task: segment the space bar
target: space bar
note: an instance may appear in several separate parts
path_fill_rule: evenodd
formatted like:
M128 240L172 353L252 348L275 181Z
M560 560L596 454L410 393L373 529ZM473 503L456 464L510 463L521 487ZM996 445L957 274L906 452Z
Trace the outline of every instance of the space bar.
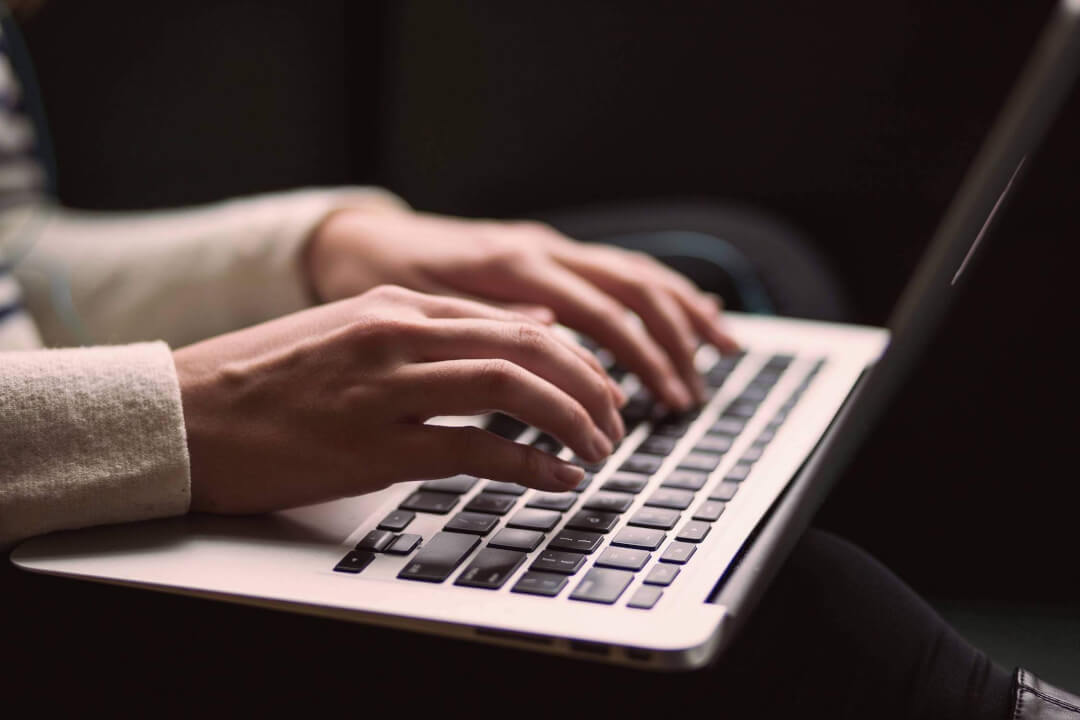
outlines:
M439 583L445 581L450 575L479 544L481 539L473 535L443 531L436 534L398 574L398 578Z

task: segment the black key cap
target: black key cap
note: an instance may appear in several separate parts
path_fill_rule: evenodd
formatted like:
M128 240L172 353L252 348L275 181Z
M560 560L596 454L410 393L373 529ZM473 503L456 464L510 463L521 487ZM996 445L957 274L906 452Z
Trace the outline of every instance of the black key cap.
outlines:
M764 447L759 445L753 445L745 451L739 461L740 464L752 464L758 461L764 453Z
M602 534L569 529L565 529L558 532L548 544L546 549L569 551L587 554L591 554L602 542L603 538Z
M519 496L523 494L527 488L519 484L495 481L489 481L484 488L484 492Z
M614 526L618 524L619 514L588 510L581 510L572 517L568 522L566 528L575 529L604 533L609 532Z
M593 478L593 473L586 471L583 478L580 483L576 487L571 490L575 493L580 493L587 489L591 483Z
M508 527L545 531L550 531L561 520L562 516L558 511L525 508L514 514L507 523Z
M710 472L716 469L721 460L722 456L710 453L700 452L690 452L685 455L679 463L679 468Z
M494 413L486 428L487 430L508 440L515 440L528 426L524 423L508 415L501 413Z
M694 493L690 491L674 488L662 487L653 492L646 502L646 506L661 507L682 510L686 509L693 501L694 497Z
M392 532L380 530L373 530L368 533L355 545L355 550L362 551L382 552L393 540L394 536Z
M659 530L637 527L625 527L612 540L613 545L651 550L657 549L666 538L665 532Z
M527 503L527 507L562 511L568 510L577 501L578 497L575 493L560 493L538 492L532 495Z
M459 496L446 493L422 491L418 490L410 495L398 508L400 509L439 514L446 514L458 504Z
M609 512L622 513L632 505L634 500L632 496L621 493L612 493L600 491L590 497L583 508Z
M642 582L651 585L655 585L666 586L670 585L679 573L681 569L677 565L669 564L656 564L650 571Z
M786 369L794 359L793 355L783 354L776 354L766 363L766 367L773 369L780 370Z
M652 429L652 434L677 439L685 435L688 430L690 425L690 421L659 421Z
M531 444L531 446L542 451L554 454L558 454L564 446L560 441L548 434L544 433L535 439Z
M451 477L427 481L421 484L420 490L441 492L455 494L463 494L468 492L478 482L478 478L467 475L458 475Z
M766 445L772 441L775 436L776 430L766 427L758 436L755 441L754 445Z
M573 456L568 462L574 465L582 468L589 472L594 473L598 472L603 468L607 460L596 463L589 462L577 456Z
M741 482L746 479L752 469L752 464L746 463L740 461L730 469L724 477L724 481Z
M415 517L415 512L404 510L395 510L389 514L379 523L378 528L381 530L399 532L405 529Z
M723 481L709 494L709 500L728 501L732 499L738 490L738 483L727 481Z
M650 435L641 444L637 449L637 452L665 457L671 453L678 441L678 438L667 437L660 435Z
M504 528L497 533L488 543L488 547L499 547L507 549L529 552L536 549L544 539L543 533L531 530Z
M758 407L758 403L735 399L724 411L724 416L745 419L751 418L756 412Z
M384 551L389 554L407 555L417 548L422 543L422 537L417 534L404 533L395 537L393 541Z
M517 498L512 496L489 493L484 492L477 495L464 507L465 511L502 515L509 511L517 502Z
M529 570L558 573L568 575L574 575L586 562L586 556L578 553L549 550L544 550L531 566Z
M349 552L334 568L335 571L355 574L359 573L369 565L376 557L373 552L353 550Z
M737 436L742 430L745 425L745 421L738 418L728 417L721 417L711 426L709 432L715 434Z
M608 604L613 604L623 592L633 579L633 573L620 570L596 568L591 568L577 585L570 597L575 600Z
M638 588L627 603L627 607L638 609L651 609L661 597L663 592L660 588L656 587L643 586Z
M753 382L739 394L739 399L745 401L759 403L766 397L771 389L771 386Z
M681 542L671 542L660 557L660 561L665 563L684 564L691 558L696 551L697 545Z
M621 465L620 470L628 472L646 475L650 475L656 472L660 467L663 461L663 458L645 454L633 454Z
M435 582L443 582L480 543L480 539L472 535L444 532L438 532L399 573L397 578Z
M524 593L552 597L556 596L568 583L568 578L564 575L529 570L525 572L512 589L516 593Z
M707 434L700 439L694 447L695 450L721 454L727 452L730 448L733 442L732 436L721 434Z
M525 553L521 552L486 547L481 550L454 583L455 585L489 589L499 589L513 573L517 570L527 557Z
M613 473L611 477L606 481L602 487L603 490L636 494L647 485L649 479L647 476L634 473L620 471Z
M701 542L707 535L711 529L711 525L707 522L693 520L686 523L679 531L676 537L679 541L695 543Z
M597 559L594 565L598 567L606 567L634 571L641 570L652 556L647 552L640 550L625 548L616 548L612 547L605 550Z
M677 469L669 474L662 483L662 487L670 487L695 491L703 487L708 478L708 473L695 470Z
M712 522L719 518L726 506L724 502L713 500L708 500L699 506L693 515L693 519L701 521Z
M490 532L499 522L498 517L490 514L470 512L463 511L454 516L442 529L448 531L469 533L483 536Z
M629 520L629 525L668 530L673 528L680 518L680 514L674 510L657 508L643 507L636 512Z

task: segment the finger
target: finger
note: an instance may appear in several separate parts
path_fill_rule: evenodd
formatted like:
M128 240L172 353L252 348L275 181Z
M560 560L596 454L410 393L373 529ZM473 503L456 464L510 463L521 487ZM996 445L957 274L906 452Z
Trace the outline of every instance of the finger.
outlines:
M624 306L580 276L556 263L551 262L522 271L517 279L517 293L530 301L541 303L554 309L561 322L590 336L613 352L620 361L639 376L643 383L668 405L680 409L685 409L691 405L691 396L666 354L646 331L631 321Z
M600 462L613 451L612 441L597 425L583 405L559 387L507 359L463 359L413 364L397 369L390 379L391 389L403 421L423 421L438 415L470 415L501 411L553 435L579 455L592 462Z
M564 462L552 455L523 444L513 442L478 428L455 428L426 425L418 425L405 428L390 441L389 453L402 459L398 469L410 479L428 479L464 474L506 482L516 483L541 490L559 492L575 489L584 477L584 470Z
M555 337L562 342L570 349L604 377L612 397L617 406L621 408L628 402L627 396L602 365L594 353L584 347L575 339L560 332L554 332Z
M613 443L620 441L625 431L609 386L608 376L593 357L591 363L548 328L529 324L470 319L452 319L430 322L419 343L419 360L430 362L464 359L502 358L518 365L561 389L581 403Z
M422 312L430 318L480 318L505 322L519 322L525 321L542 325L547 323L536 317L535 313L519 312L513 309L499 307L483 301L457 297L417 293L417 303ZM528 307L537 308L536 304Z
M546 325L551 325L555 323L555 313L549 308L540 305L520 304L507 304L506 309L526 315Z

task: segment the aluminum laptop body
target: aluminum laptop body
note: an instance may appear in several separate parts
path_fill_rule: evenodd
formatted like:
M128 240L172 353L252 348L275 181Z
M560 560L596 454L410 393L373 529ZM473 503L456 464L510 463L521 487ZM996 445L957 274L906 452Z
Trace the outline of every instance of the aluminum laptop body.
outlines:
M714 390L706 406L667 436L663 418L650 416L637 425L603 466L550 528L537 531L543 539L515 568L472 568L483 549L507 540L533 536L504 532L531 503L552 500L478 479L457 479L456 487L406 483L369 495L255 517L231 518L200 515L51 534L22 543L11 556L25 570L231 601L508 645L645 668L690 669L707 664L729 644L808 523L834 479L922 352L945 312L953 285L1028 153L1035 148L1072 84L1080 57L1080 0L1065 0L1055 12L1014 91L961 186L890 322L890 330L729 313L731 329L747 351L741 359L719 358L705 347L696 358ZM422 537L420 545L400 555L381 550L361 555L363 568L341 568L356 546L402 505L415 508L423 507L400 533ZM441 582L423 582L423 554L441 535L477 541ZM482 494L512 504L485 533L447 533L444 527ZM573 573L532 570L551 544L600 535L598 548L563 551L580 565ZM606 533L567 530L581 508L610 501L613 495L624 499ZM614 491L646 442L671 449L653 456L643 487ZM701 466L704 444L719 458L716 468L681 474L688 464ZM673 511L679 519L667 530L633 521L665 514ZM724 451L719 429L740 424ZM479 418L444 418L446 424L485 422ZM537 431L529 428L517 440L536 442ZM623 388L634 394L636 381L630 375ZM708 476L695 491L692 479Z

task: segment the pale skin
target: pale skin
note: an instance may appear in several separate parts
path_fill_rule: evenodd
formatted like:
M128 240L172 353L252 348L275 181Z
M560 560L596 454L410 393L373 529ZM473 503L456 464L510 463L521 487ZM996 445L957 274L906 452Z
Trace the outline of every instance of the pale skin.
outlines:
M703 385L693 365L694 350L703 340L728 353L738 347L724 327L719 303L650 257L611 247L579 244L541 224L461 220L377 205L335 212L308 239L303 264L312 293L326 304L175 351L191 461L192 510L230 514L263 512L376 491L397 482L465 473L560 492L578 485L583 470L545 453L474 428L445 428L425 424L431 417L503 411L556 436L580 457L594 463L608 456L625 431L617 410L627 400L589 352L550 327L556 321L591 336L608 348L668 406L684 410L703 398ZM628 321L631 309L643 322Z

